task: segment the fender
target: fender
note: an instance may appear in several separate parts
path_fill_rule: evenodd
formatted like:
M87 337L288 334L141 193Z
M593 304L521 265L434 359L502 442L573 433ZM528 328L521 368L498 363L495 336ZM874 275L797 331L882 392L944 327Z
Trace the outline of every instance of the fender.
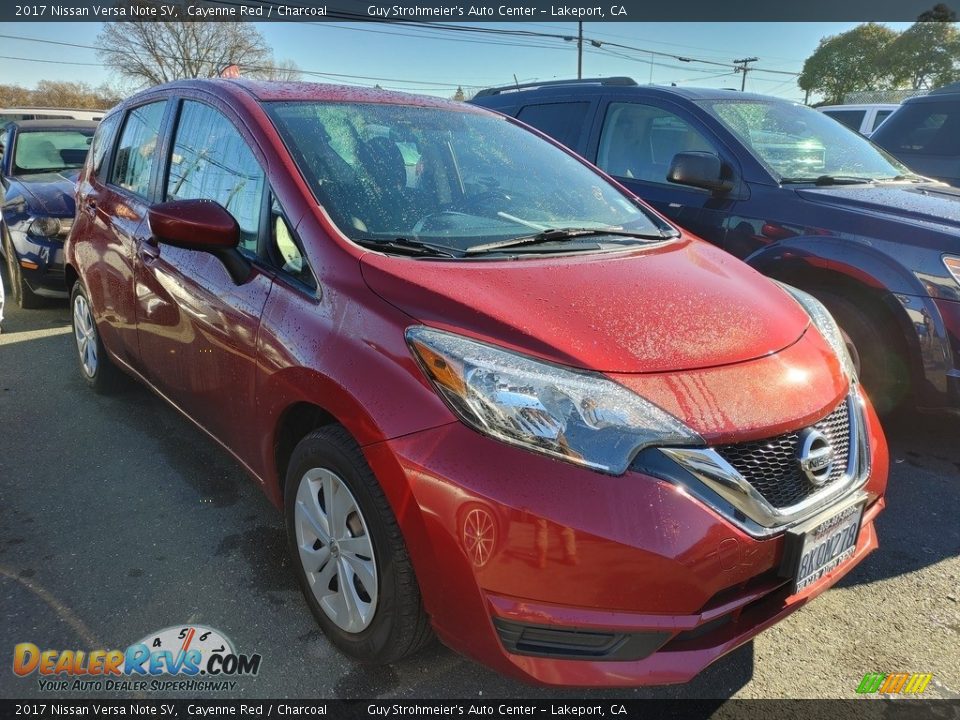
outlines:
M932 288L926 285L912 272L886 253L871 247L864 239L809 235L789 238L763 248L744 258L747 263L769 277L806 289L829 282L841 282L874 296L891 314L909 346L909 356L922 403L942 404L930 395L930 390L938 394L947 392L947 374L953 366L949 337L940 311L930 296Z

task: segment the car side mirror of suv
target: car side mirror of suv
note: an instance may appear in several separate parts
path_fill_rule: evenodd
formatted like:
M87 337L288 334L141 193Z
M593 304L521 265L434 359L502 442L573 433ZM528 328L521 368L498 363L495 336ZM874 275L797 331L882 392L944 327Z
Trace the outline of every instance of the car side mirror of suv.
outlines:
M221 261L235 282L240 285L249 277L251 265L238 250L240 231L237 221L228 211L215 201L196 199L171 201L152 205L147 214L151 235L159 242L185 249L211 253Z
M731 191L734 186L731 169L717 155L707 152L680 152L675 155L668 170L667 180L673 183L706 189L716 193L726 193Z

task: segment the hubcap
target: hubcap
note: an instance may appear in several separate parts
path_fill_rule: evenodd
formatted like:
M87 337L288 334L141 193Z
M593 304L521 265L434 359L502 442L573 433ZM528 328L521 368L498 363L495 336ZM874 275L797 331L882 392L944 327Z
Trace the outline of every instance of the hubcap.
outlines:
M358 633L370 625L376 611L378 594L378 574L367 524L352 493L339 477L329 469L315 468L306 472L300 480L296 502L294 519L299 558L314 596L326 615L340 628L351 633Z
M85 374L91 378L95 376L98 364L96 328L90 310L89 305L84 296L77 294L74 303L73 322L75 337L82 367Z

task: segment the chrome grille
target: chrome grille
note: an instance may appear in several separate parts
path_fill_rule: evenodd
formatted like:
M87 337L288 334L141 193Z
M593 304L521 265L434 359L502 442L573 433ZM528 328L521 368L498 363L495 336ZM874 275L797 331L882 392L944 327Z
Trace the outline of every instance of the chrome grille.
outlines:
M821 487L816 487L808 481L801 470L797 456L801 432L792 432L767 439L715 447L716 451L734 468L774 507L779 509L791 506L802 501L812 494L832 485L844 476L848 465L850 441L850 423L848 402L844 401L838 408L812 426L828 437L834 448L834 464L828 479Z

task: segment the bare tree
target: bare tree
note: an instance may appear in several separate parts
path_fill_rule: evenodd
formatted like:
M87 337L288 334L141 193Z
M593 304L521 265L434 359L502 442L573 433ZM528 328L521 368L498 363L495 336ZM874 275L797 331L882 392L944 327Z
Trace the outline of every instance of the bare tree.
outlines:
M283 60L281 61L271 61L269 66L257 69L252 69L244 73L250 76L265 80L278 81L296 81L302 79L302 75L300 70L296 63L290 60Z
M262 34L248 22L171 22L127 22L107 23L99 35L97 43L101 60L121 76L139 86L147 86L188 78L215 77L222 68L235 63L244 75L274 79L289 79L300 74L294 63L288 62L275 63L270 49Z
M43 80L33 90L17 85L0 85L0 106L22 106L57 107L83 109L107 109L118 103L122 98L118 92L104 84L95 88L87 83L77 82Z

